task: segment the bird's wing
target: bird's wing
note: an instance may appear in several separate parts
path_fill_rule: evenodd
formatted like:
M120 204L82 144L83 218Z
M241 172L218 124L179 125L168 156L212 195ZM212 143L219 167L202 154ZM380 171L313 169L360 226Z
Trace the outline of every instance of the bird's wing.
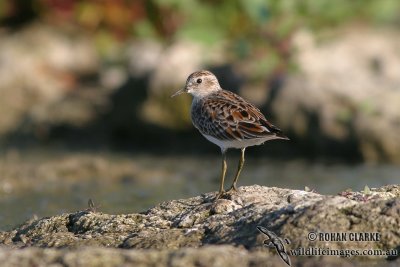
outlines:
M202 115L196 117L201 118L201 123L195 123L195 126L204 134L212 136L221 140L242 140L268 137L285 139L286 138L278 128L266 120L266 119L259 109L232 92L223 90L211 97L206 97L198 111Z

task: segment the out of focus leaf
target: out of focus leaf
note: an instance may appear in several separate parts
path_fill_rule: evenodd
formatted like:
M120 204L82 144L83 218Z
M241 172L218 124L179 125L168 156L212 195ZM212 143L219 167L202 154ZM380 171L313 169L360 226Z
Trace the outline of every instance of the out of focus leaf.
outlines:
M157 37L157 35L153 26L148 20L143 20L136 23L134 29L133 28L134 35L140 38L152 38L152 39Z
M83 2L78 5L77 10L77 17L80 23L87 26L92 27L97 27L99 24L101 20L102 16L102 12L98 5L88 2Z
M241 5L243 6L244 10L254 22L259 23L266 23L269 17L269 11L267 8L267 2L264 0L251 0L249 1L245 0L241 0Z
M190 40L210 45L214 44L221 40L224 33L222 30L216 27L205 27L198 25L193 25L195 26L187 27L183 27L180 31L178 36L181 38L186 39L190 39Z

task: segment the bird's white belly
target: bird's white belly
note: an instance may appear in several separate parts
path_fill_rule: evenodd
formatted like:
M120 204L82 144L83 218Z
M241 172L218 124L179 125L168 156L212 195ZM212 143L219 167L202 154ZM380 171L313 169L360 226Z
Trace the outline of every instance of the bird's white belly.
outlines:
M203 134L203 135L206 139L220 147L223 150L230 148L235 148L239 149L251 146L259 145L269 140L274 139L271 135L271 137L261 138L252 139L240 140L220 140L212 136Z

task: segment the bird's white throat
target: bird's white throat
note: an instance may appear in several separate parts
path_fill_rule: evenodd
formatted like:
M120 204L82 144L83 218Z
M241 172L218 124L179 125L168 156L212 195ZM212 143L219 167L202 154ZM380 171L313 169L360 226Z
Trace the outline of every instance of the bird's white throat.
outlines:
M195 90L197 89L189 90L188 93L190 94L196 99L198 100L203 98L207 96L220 90L223 90L220 88L208 88L204 90Z

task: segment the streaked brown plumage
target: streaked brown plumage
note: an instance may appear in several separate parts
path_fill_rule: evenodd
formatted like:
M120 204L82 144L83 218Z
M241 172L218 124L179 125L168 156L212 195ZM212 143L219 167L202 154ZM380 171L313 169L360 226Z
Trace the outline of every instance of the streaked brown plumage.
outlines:
M220 90L205 97L199 100L192 106L191 115L194 126L203 134L209 135L222 140L242 140L267 137L286 138L279 129L269 122L266 119L259 109L239 96L229 91L224 90Z
M173 96L186 92L194 95L191 111L191 115L193 124L206 139L218 145L221 149L223 156L223 163L220 190L217 199L223 195L224 191L223 184L226 171L226 165L225 154L227 149L232 148L240 148L242 153L237 172L230 190L236 191L236 183L240 174L244 161L244 156L245 148L249 146L259 145L269 140L276 139L288 139L278 128L268 121L258 108L232 92L224 90L221 88L217 79L211 72L205 70L191 73L186 82L185 88L177 92Z

